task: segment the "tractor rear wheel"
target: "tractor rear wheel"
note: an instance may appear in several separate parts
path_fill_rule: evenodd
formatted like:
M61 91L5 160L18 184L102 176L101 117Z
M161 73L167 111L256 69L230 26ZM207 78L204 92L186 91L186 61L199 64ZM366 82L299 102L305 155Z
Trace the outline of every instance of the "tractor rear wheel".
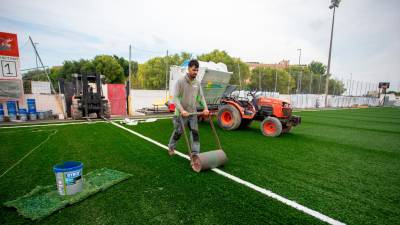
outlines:
M224 105L219 109L218 114L218 119L217 121L219 126L224 129L227 130L234 130L238 128L241 122L241 118L240 113L238 110L238 109L231 105L227 104L228 105Z
M275 137L280 135L282 131L282 125L280 121L277 118L273 117L268 117L262 121L260 128L262 132L265 136L271 137Z

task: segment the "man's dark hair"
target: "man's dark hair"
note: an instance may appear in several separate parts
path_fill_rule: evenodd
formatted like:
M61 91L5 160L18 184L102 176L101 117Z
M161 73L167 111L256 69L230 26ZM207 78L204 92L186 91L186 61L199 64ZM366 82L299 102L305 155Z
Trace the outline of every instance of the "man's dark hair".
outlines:
M195 68L199 68L199 63L196 59L192 59L192 61L191 59L188 65L188 67L193 67L194 65Z

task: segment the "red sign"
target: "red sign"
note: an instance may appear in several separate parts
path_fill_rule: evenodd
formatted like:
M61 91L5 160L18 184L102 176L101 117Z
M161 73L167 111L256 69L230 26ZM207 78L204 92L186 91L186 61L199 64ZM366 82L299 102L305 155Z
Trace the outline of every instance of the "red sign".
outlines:
M108 92L108 99L111 106L111 115L126 115L126 100L125 85L123 84L107 84Z
M0 32L0 55L7 56L19 57L18 43L16 34Z

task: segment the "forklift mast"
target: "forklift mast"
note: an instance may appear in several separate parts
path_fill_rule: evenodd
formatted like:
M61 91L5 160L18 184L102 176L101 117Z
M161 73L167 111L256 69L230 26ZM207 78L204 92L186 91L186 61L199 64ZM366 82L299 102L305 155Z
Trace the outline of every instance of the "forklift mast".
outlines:
M71 116L76 118L83 117L83 118L88 117L93 113L96 113L97 118L106 117L108 118L110 115L109 103L108 102L103 95L102 88L102 77L100 74L92 75L83 74L81 75L75 75L76 82L77 86L77 92L74 98L76 100L76 104L72 104L71 112L75 112L75 114ZM81 81L81 90L79 90L78 83L79 78ZM95 89L89 84L95 83Z

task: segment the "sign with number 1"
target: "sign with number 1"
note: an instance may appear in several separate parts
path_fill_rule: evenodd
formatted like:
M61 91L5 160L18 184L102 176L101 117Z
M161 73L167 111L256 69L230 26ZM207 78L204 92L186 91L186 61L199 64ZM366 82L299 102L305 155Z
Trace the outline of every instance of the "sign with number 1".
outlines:
M20 75L19 66L19 52L18 48L17 35L15 34L0 32L0 79L21 79Z
M20 70L19 51L18 46L17 35L10 33L0 32L0 99L17 99L21 97L23 93L22 88L22 82Z

